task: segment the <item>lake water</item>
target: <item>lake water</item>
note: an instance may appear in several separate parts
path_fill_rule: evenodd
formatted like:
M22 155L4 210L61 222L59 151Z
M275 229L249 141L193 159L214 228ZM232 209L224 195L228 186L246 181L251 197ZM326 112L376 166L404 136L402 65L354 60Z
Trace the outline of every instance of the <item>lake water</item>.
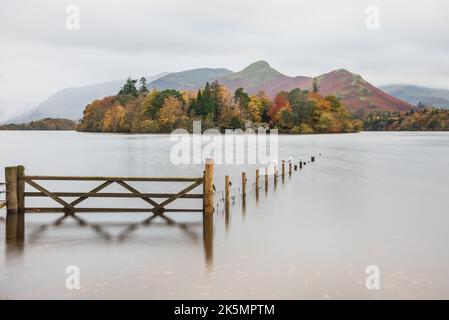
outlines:
M0 220L0 299L19 298L103 298L202 299L228 298L243 299L359 298L363 299L390 298L449 298L449 201L449 133L382 133L335 135L279 136L279 158L317 156L317 160L277 184L276 190L270 177L269 192L261 190L257 201L254 192L248 193L245 209L237 196L227 216L220 204L214 215L213 240L203 242L202 213L168 213L179 224L169 225L162 220L131 230L126 228L147 218L146 213L80 214L91 226L80 227L74 219L66 219L61 226L49 226L60 214L26 214L25 242L20 245L5 242L5 221ZM173 143L164 135L138 135L94 134L70 132L14 132L0 131L0 181L4 181L3 166L24 165L29 175L180 176L201 176L202 165L172 165L168 156ZM254 180L254 166L232 166L216 165L215 182L218 194L223 187L224 175L230 174L234 190L239 185L241 171L247 171L250 182ZM81 290L66 289L67 265L77 265L80 271ZM367 290L365 269L370 265L378 266L380 273L380 290ZM71 184L59 182L45 185L59 191L87 191L99 183ZM91 206L103 203L134 206L135 199L114 200L99 199L90 201ZM156 185L139 183L133 186L147 192L160 191ZM192 207L202 204L190 199ZM94 223L101 224L101 229L91 227ZM125 237L119 238L125 230L130 230ZM0 217L5 217L5 211L1 208Z

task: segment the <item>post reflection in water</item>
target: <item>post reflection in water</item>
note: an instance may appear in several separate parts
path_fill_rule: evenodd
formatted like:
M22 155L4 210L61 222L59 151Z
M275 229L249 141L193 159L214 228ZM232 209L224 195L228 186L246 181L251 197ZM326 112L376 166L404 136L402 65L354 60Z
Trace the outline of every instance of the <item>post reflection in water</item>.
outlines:
M204 215L203 216L203 243L205 256L206 266L207 270L211 271L213 267L213 214L206 214Z
M50 229L64 227L63 222L69 216L76 219L78 223L78 228L83 227L88 227L98 235L102 239L111 242L115 238L119 241L122 242L128 238L132 232L136 231L140 227L147 227L151 225L155 217L159 217L165 220L168 226L175 227L183 231L187 236L193 240L198 240L198 235L194 230L190 230L190 226L199 225L196 223L178 223L168 217L159 214L138 223L124 223L125 230L115 237L107 232L104 228L107 224L103 224L91 223L74 215L65 215L53 222L40 225L37 229L30 233L28 237L30 241L35 241L46 231ZM8 213L6 217L1 220L5 223L5 256L7 260L12 259L23 254L25 243L25 215L16 213ZM211 215L203 215L203 242L206 266L207 270L213 269L213 214ZM229 228L230 217L229 205L226 210L226 228ZM113 226L122 226L122 224L113 224Z
M228 203L225 207L225 213L224 217L225 221L225 229L227 233L229 231L230 219L230 207Z
M242 216L244 220L246 216L246 194L244 194L242 198Z
M25 222L23 213L11 212L11 211L6 215L5 225L6 257L15 256L19 254L23 253L24 245L24 238L25 234L24 227Z

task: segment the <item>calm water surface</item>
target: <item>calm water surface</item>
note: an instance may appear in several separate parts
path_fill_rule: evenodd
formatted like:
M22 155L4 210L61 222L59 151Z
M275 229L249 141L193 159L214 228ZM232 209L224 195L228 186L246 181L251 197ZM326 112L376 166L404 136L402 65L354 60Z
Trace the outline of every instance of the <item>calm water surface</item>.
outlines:
M268 194L261 190L258 201L253 193L249 194L244 208L237 197L227 216L220 206L214 216L213 243L203 244L202 217L200 213L168 213L178 224L170 225L160 220L149 226L140 226L120 238L126 228L147 218L149 214L80 214L91 226L80 227L75 220L66 219L61 226L49 226L59 214L26 215L26 240L22 246L5 243L5 221L0 218L0 298L155 298L203 299L226 298L250 299L352 298L449 298L449 213L448 209L449 181L449 133L362 133L339 135L280 136L280 158L301 157L322 153L315 164L309 164L275 189L271 179ZM177 166L170 164L169 153L173 143L164 135L132 135L90 134L71 132L0 132L0 181L4 181L3 167L23 164L27 174L69 175L142 176L201 176L203 167L199 165ZM230 174L234 189L239 184L241 171L247 171L250 181L254 180L254 167L217 165L215 170L217 191L223 188L223 175ZM381 290L367 290L365 286L365 268L369 265L378 265L381 276ZM99 183L58 183L42 183L53 191L88 191ZM79 265L81 272L81 290L67 290L65 286L67 265ZM89 199L85 206L144 206L140 200L119 200ZM133 185L140 190L148 192L174 191L173 187L139 183ZM202 204L189 199L192 208ZM39 204L33 198L26 205ZM100 230L91 227L96 223L101 224ZM121 190L116 186L106 191ZM6 216L2 209L0 217Z

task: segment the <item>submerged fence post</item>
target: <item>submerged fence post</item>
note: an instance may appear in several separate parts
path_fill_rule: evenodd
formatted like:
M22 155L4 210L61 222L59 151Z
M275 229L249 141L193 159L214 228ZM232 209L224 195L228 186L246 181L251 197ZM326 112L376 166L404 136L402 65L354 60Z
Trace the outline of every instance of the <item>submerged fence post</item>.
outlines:
M265 167L265 175L264 179L265 183L265 191L268 191L268 187L269 183L268 178L268 167Z
M5 170L6 193L6 201L7 215L14 214L18 212L18 178L18 167L6 167Z
M259 169L256 169L256 180L255 178L256 182L255 180L256 186L256 201L260 200L259 199Z
M259 190L259 169L256 169L256 182L255 180L256 186L256 190Z
M226 208L229 208L230 200L230 179L229 175L226 175L225 178L225 202Z
M277 181L277 166L275 163L273 170L274 176L273 174L274 180L275 185Z
M242 196L245 197L246 197L246 184L247 180L246 177L246 173L244 172L242 172Z
M282 179L284 182L285 176L285 161L282 161Z
M25 191L25 182L24 178L25 174L25 167L23 166L18 166L17 169L17 190L18 206L18 210L19 214L24 214L25 204L25 199L24 195Z
M209 215L213 214L214 210L214 205L213 203L214 199L213 180L213 173L214 171L213 167L214 167L213 159L206 159L204 175L204 180L203 184L204 188L203 201L203 214L205 215Z
M24 240L24 216L25 212L24 197L24 166L18 166L16 167L9 167L5 168L6 196L6 207L7 211L6 222L6 240Z
M275 163L274 168L274 186L276 190L277 183L278 173L277 166Z
M303 164L302 160L300 160L299 165L299 169L302 169L303 168Z
M25 235L25 182L24 178L25 174L25 167L21 165L17 167L17 190L18 208L17 231L17 240L23 240Z

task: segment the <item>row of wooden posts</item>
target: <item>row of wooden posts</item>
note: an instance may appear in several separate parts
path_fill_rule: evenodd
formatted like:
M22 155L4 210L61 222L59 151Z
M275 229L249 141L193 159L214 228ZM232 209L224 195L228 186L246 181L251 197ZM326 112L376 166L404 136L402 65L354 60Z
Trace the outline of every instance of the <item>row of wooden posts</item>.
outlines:
M12 214L34 213L54 213L61 212L69 215L79 212L150 212L157 214L168 212L202 212L207 215L214 212L214 164L212 159L206 159L203 177L97 177L75 176L26 176L24 166L9 167L5 168L6 188L6 205L8 213ZM76 206L89 198L139 198L150 204L152 208L80 208ZM103 183L88 192L51 192L36 182L40 180L49 181L104 181ZM192 182L192 184L177 193L142 193L127 183L131 182ZM188 199L203 199L203 207L196 209L170 209L165 207L179 198ZM25 197L49 197L63 207L25 207ZM114 183L118 184L129 192L123 193L105 193L99 191ZM230 203L230 175L225 175L225 202ZM298 164L288 161L288 172L290 176L293 170L301 169L306 163L301 160ZM247 174L243 171L241 179L242 196L246 196L247 190ZM256 169L255 176L255 187L258 191L260 187L260 169ZM286 161L282 161L280 177L284 180L286 175ZM277 167L274 166L273 178L276 185L279 176ZM268 187L269 180L268 167L265 167L265 187ZM193 194L189 192L203 184L203 192ZM26 183L40 192L26 192L25 187ZM77 197L77 199L69 203L62 199L64 197ZM158 203L153 199L164 198L167 200ZM309 162L314 162L316 157L312 156Z
M72 217L78 220L75 213L94 212L147 212L153 214L153 218L159 216L163 218L165 213L174 212L203 212L203 223L210 223L210 219L204 219L213 215L214 209L214 164L212 159L207 159L205 165L203 176L197 177L97 177L75 176L36 176L26 175L24 166L9 167L5 168L6 188L6 198L7 218L23 221L19 225L23 228L25 213L63 213L64 217ZM151 207L141 208L89 208L76 206L89 198L139 198L151 205ZM48 181L102 181L100 185L88 192L52 192L36 182L41 180ZM143 193L131 186L128 182L191 182L189 186L176 193ZM186 199L202 199L202 208L189 209L167 208L168 205L181 198ZM63 207L26 207L26 201L27 197L48 197ZM229 210L230 200L230 175L225 176L225 193L224 197L225 205ZM127 193L109 193L100 191L114 183L126 189ZM297 165L288 160L288 172L290 176L293 170L301 169L306 163L301 160ZM247 190L247 174L242 172L242 196L246 198ZM255 176L255 187L258 193L260 186L260 172L257 168ZM283 181L286 175L286 162L282 160L281 175ZM268 170L266 166L265 171L265 188L268 189L269 179ZM274 169L274 182L276 185L279 175L276 166ZM26 183L39 192L29 192L25 190ZM195 189L202 184L202 193L190 193ZM76 200L69 202L62 198L75 196ZM315 157L311 157L310 162L315 162ZM160 202L154 199L166 199Z
M226 174L225 179L224 196L225 208L229 208L231 195L230 189L231 183L230 176ZM290 160L288 161L288 173L291 177L293 169L295 171L302 168L307 162L300 160L296 165ZM242 198L245 198L247 194L247 181L248 181L246 172L242 172L241 177L241 182ZM269 184L269 167L264 167L264 182L265 190L268 190ZM255 174L255 187L256 193L260 188L260 169L256 169ZM281 166L281 172L280 176L284 182L286 174L286 161L283 160ZM273 172L273 179L275 186L279 177L278 170L276 165L274 165ZM310 162L315 162L315 158L313 155L310 159Z

